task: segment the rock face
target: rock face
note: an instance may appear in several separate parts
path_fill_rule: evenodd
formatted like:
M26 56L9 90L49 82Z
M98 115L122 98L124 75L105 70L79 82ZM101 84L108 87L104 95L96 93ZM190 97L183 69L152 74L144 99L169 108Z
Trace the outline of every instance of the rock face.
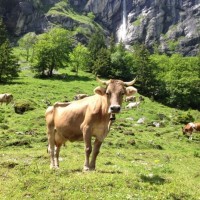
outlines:
M69 0L70 6L80 15L91 12L95 14L95 21L101 25L110 34L114 34L118 42L120 39L118 34L124 21L126 22L124 35L123 40L125 44L132 45L138 42L144 43L151 49L156 46L162 52L170 54L176 52L182 53L184 55L195 55L199 52L200 34L200 0ZM56 4L60 0L42 0L38 1L34 0L0 0L0 15L3 17L8 29L13 35L20 36L27 32L34 31L37 33L43 32L54 24L62 24L66 28L72 29L72 27L81 24L74 19L64 15L60 16L59 15L47 14L47 11Z
M126 1L126 16L127 20L126 31L126 36L124 42L129 45L139 42L145 43L150 49L157 44L160 51L167 53L179 52L185 55L196 55L199 50L200 36L200 0L128 0L89 0L85 8L88 11L95 13L98 20L112 32L116 33L122 23L123 7L123 1Z
M28 32L33 32L40 33L44 31L48 26L48 21L45 16L45 9L49 8L59 1L60 0L43 0L37 1L31 0L33 1L19 0L0 0L0 16L2 16L7 27L9 32L13 35L16 36L20 36Z

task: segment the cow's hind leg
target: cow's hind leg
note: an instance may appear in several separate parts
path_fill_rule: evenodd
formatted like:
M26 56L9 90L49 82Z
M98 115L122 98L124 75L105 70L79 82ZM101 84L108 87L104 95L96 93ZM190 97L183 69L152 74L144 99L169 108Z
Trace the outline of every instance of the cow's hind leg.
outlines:
M59 168L59 156L61 145L61 144L57 145L55 147L55 155L54 160L55 164L55 168Z
M99 151L102 144L102 142L97 139L95 139L94 146L93 150L92 157L90 164L90 170L95 170L96 164L96 159L100 151Z
M50 168L55 168L55 132L53 127L49 127L47 128L48 142L48 151L50 155Z
M89 164L89 158L92 151L91 138L92 137L88 134L89 135L85 134L84 135L85 149L85 156L84 169L82 170L87 171L91 170L90 169Z

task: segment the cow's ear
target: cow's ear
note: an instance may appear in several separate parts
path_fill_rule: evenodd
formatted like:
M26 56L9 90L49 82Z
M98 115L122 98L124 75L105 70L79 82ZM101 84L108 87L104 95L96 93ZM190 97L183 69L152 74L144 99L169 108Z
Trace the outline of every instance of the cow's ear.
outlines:
M137 93L137 89L131 86L127 87L126 88L126 96L130 96L136 93Z
M102 87L99 86L94 89L94 93L101 95L104 95L106 91L106 89Z

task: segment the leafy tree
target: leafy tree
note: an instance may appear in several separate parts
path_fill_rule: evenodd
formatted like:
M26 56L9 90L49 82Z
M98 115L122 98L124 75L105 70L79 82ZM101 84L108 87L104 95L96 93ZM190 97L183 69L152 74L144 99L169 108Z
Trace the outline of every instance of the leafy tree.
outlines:
M41 35L36 39L38 39L35 45L35 56L36 60L33 69L37 74L38 75L44 76L46 75L50 77L53 75L53 70L56 70L60 68L66 67L66 63L69 59L69 54L72 48L72 46L73 40L70 32L62 28L53 28L48 32Z
M159 86L157 92L157 100L174 107L178 107L184 109L190 108L194 108L199 109L200 95L200 82L199 69L200 69L198 57L184 57L178 54L175 54L170 57L163 55L151 55L151 61L156 63L157 69L157 74L156 78Z
M90 55L88 49L83 45L79 43L78 44L69 55L69 63L72 67L72 70L76 72L76 75L78 75L79 68L80 69L87 71L88 69L88 68L90 61Z
M199 68L198 65L198 60L197 58L187 57L182 57L184 56L177 54L175 54L170 57L169 58L168 66L169 70L164 77L166 82L166 89L169 94L167 98L167 103L173 106L175 106L181 108L186 108L190 107L197 108L199 107L200 97L200 79L198 73Z
M16 77L18 77L19 67L17 60L14 56L12 52L12 49L9 41L7 37L7 33L2 19L0 17L0 82L4 82L9 81L15 78Z
M31 52L32 54L31 59L33 58L34 54L34 44L36 43L37 37L35 33L36 32L30 32L28 33L21 38L18 42L19 46L24 50L25 50L26 61L29 61L30 53L31 50L33 52Z

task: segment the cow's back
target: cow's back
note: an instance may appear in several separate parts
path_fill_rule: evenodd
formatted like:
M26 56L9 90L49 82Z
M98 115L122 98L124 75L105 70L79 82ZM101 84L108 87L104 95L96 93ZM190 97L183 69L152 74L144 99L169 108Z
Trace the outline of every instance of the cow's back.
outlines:
M98 132L98 134L104 133L106 128L107 131L107 123L105 126L105 120L109 121L109 120L106 108L105 107L106 116L106 120L104 115L103 117L104 110L104 106L102 106L102 100L100 96L99 95L95 95L76 101L72 102L71 104L66 107L57 107L54 111L54 125L57 132L65 138L71 141L80 140L83 136L82 132L84 128L85 127L89 127L91 131L91 135L94 132Z
M200 131L200 123L195 123L196 130L199 131Z

